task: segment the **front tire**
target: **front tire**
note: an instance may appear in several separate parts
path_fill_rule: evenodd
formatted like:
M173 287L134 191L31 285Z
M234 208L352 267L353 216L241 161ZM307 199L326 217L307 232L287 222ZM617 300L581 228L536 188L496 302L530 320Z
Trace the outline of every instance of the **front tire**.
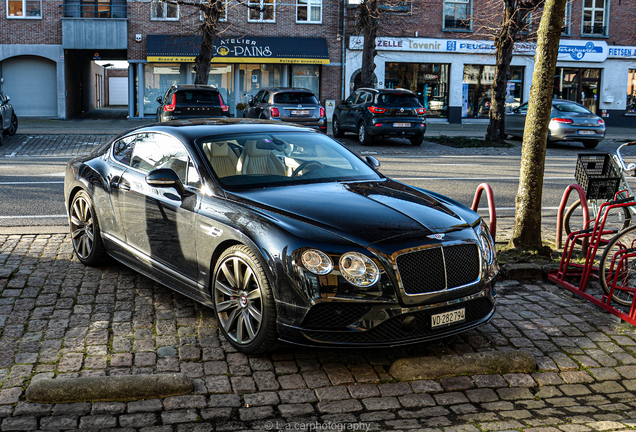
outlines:
M236 245L223 252L215 267L212 291L215 313L219 327L224 336L231 345L239 351L246 354L254 354L266 352L273 347L277 340L276 323L276 311L271 288L263 267L255 253L249 247L242 245Z
M333 136L336 138L340 138L344 137L344 133L341 129L340 127L338 118L334 116L333 118L332 127Z
M7 136L11 136L15 135L18 129L18 119L15 113L12 113L11 121L11 125L7 131Z
M87 266L97 266L103 263L106 256L106 252L102 240L98 222L92 200L89 194L84 191L80 191L75 195L69 208L71 237L74 251L80 262Z
M621 305L626 306L631 306L633 301L636 290L636 259L633 248L636 241L636 226L632 226L620 232L613 237L605 248L600 260L599 269L599 277L604 293L609 296L612 285L617 286L612 294L612 300Z
M358 127L358 138L361 145L366 146L371 145L373 141L373 139L368 133L366 126L364 122L360 122L359 126Z

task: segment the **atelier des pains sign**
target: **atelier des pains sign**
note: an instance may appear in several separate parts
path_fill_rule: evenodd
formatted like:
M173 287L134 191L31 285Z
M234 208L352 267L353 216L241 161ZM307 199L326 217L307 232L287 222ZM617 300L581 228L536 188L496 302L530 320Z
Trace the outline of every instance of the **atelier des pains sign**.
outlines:
M480 40L437 39L431 38L405 38L377 37L376 42L376 50L381 51L433 52L444 53L479 54L496 54L496 49L492 41ZM567 61L602 62L607 59L610 49L605 41L562 40L559 46L558 60ZM522 42L514 44L514 54L534 56L536 49L536 43L526 43ZM364 36L351 36L349 46L351 50L359 50L363 48ZM634 48L631 53L636 53Z

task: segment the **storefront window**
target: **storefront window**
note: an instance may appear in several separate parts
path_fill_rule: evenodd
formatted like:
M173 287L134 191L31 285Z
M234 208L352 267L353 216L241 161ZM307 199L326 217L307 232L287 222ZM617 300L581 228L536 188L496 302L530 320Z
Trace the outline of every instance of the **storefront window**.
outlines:
M187 83L186 73L188 64L170 63L150 63L145 65L144 72L144 80L145 84L144 95L144 115L155 115L158 106L157 97L163 97L170 86L174 84L183 84Z
M495 66L471 65L464 66L462 117L479 117L484 118L488 117L492 95L492 87L495 75ZM506 111L511 111L522 103L523 79L523 67L510 66L510 77L507 84L506 107Z
M631 113L636 114L636 69L630 69L628 73L627 98L627 105L626 107L627 113Z
M270 87L277 87L281 85L282 81L282 65L276 64L241 64L239 70L240 80L240 102L247 103L250 99L254 97L261 88Z
M589 69L559 68L557 66L555 74L553 98L570 100L581 104L596 114L598 110L599 92L599 88L601 73L601 69Z
M444 64L395 63L386 63L385 74L385 88L404 88L409 89L417 95L418 99L427 110L427 115L434 117L446 117L448 106L449 75L450 65Z
M292 65L292 86L295 87L305 88L311 90L319 98L319 65Z

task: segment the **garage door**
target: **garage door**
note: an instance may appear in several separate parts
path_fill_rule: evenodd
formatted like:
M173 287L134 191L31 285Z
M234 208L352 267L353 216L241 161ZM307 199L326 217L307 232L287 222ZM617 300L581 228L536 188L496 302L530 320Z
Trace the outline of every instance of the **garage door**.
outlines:
M128 77L109 77L109 105L128 105Z
M4 80L3 87L4 93L10 96L12 104L18 117L41 116L58 117L57 100L57 82L56 63L45 58L33 56L19 56L2 61L2 76Z

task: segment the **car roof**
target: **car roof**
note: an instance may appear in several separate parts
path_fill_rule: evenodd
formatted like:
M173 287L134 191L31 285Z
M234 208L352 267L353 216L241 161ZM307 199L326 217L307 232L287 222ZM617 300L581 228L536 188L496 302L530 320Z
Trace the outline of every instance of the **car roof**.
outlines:
M193 90L197 89L206 90L213 90L218 91L217 87L216 87L212 85L194 84L174 84L171 86L177 90Z
M186 142L190 142L198 138L205 136L218 136L243 133L254 133L293 132L320 133L310 128L277 121L241 118L232 118L221 117L217 118L178 120L161 123L157 123L138 127L129 131L124 134L146 132L164 132L175 136Z
M273 87L271 88L263 88L262 91L266 91L278 93L279 92L301 92L314 93L310 90L305 88L285 87Z
M385 89L379 89L371 88L361 87L355 90L362 90L371 91L379 93L383 93L387 94L394 93L409 93L414 95L415 93L408 89L401 88Z

